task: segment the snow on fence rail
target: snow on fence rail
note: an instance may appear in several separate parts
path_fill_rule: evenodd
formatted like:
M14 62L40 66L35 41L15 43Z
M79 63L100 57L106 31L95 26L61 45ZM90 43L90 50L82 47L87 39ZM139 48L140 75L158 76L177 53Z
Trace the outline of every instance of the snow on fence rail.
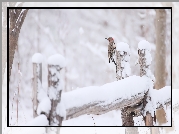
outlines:
M135 76L131 76L122 80L106 84L102 86L96 87L88 87L77 89L73 91L65 93L62 94L62 98L64 102L65 106L67 110L67 118L72 118L85 114L103 114L112 110L119 109L120 109L127 106L132 106L139 102L143 99L145 93L151 88L147 83L151 81L148 78L144 77Z

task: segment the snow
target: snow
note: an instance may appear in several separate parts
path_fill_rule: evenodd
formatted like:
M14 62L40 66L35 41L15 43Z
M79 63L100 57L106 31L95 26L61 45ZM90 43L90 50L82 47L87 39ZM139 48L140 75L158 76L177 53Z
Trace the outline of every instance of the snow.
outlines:
M116 49L118 51L123 52L127 52L129 55L130 53L129 45L128 44L123 42L119 42L118 44L117 42ZM123 55L123 54L122 53L122 55Z
M138 49L143 50L148 50L150 53L151 49L151 45L148 41L144 40L143 40L139 42L138 45Z
M49 87L48 94L50 99L56 100L57 99L57 95L59 92L56 88L52 87Z
M40 112L44 112L48 114L49 114L49 113L51 109L51 102L49 98L50 97L46 97L44 98L39 102L37 110L37 114L39 115L42 113Z
M155 78L151 71L151 70L146 68L146 76L152 80L154 82L155 82Z
M49 114L49 112L51 109L51 102L48 96L47 95L47 94L44 89L43 89L41 85L40 80L38 82L38 86L37 99L39 103L38 102L37 114L39 115L42 113L40 112L44 112L48 114Z
M41 84L38 84L39 88L38 86L38 91L37 98L39 102L42 101L43 98L47 97L47 93L45 91L42 87Z
M147 65L151 65L152 59L151 55L149 51L145 51L146 64Z
M124 65L125 70L124 71L127 76L130 76L131 72L130 64L127 62L125 62L125 67Z
M133 117L134 122L134 126L145 126L145 123L142 116L137 116L139 117Z
M46 116L44 115L40 115L38 116L26 124L21 124L24 126L48 126L48 122L49 123Z
M62 122L62 126L122 126L121 111L119 110L113 110L109 112L101 115L100 116L98 115L88 114L90 115L83 115L69 120L65 120Z
M65 106L63 102L63 100L61 100L61 102L57 104L56 111L56 113L60 116L64 118L65 121L66 117L66 110Z
M82 35L84 32L83 28L81 26L79 29L79 33Z
M48 64L51 65L58 65L62 68L66 66L65 58L61 55L59 54L55 54L51 56L48 58Z
M133 75L133 76L128 77L119 81L115 81L110 83L108 83L102 86L93 86L81 88L79 88L70 92L63 93L62 95L62 99L64 102L66 109L68 109L74 107L83 106L81 105L87 104L91 102L98 101L104 101L108 102L113 101L118 98L124 99L130 99L132 95L133 96L138 95L138 93L142 92L143 93L152 88L152 85L151 80L150 80L146 77L141 77Z
M43 59L43 57L41 53L35 53L32 57L32 63L42 63Z
M165 104L167 100L171 100L171 86L166 86L158 90L154 89L150 89L148 95L149 93L149 95L151 98L151 103L147 103L146 108L145 106L144 116L148 110L152 115L153 116L154 116L154 112L158 106L160 106L161 103L164 107L165 110ZM149 98L147 98L147 101L149 101Z

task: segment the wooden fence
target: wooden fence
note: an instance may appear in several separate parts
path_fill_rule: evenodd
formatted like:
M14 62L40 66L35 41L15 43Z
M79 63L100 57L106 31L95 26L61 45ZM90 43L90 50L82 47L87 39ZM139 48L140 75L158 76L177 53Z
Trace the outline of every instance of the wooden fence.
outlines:
M123 126L134 126L133 116L134 117L139 116L144 114L145 113L140 112L144 110L147 103L152 103L149 101L147 102L148 95L148 91L145 93L140 92L135 96L131 96L131 98L130 99L126 98L123 99L119 98L114 101L109 102L107 103L101 100L102 101L97 101L82 105L83 106L77 106L66 109L66 120L70 119L86 114L93 114L98 115L106 113L113 110L121 109L121 113L122 123ZM62 90L58 90L57 88L60 84L60 76L59 78L60 71L63 67L59 65L56 65L48 64L48 90L52 90L50 89L56 90L56 95L55 99L49 97L51 102L51 109L49 114L45 113L40 113L46 115L48 120L49 120L49 125L53 125L55 124L59 126L61 126L64 118L56 113L57 104L60 103L61 99ZM42 83L42 63L33 63L33 114L35 118L37 115L38 99L37 101L38 83L38 78ZM140 76L146 75L146 71L149 67L150 66L146 64L145 51L139 49L138 52L139 56L138 63L140 66ZM145 115L143 118L145 121L145 125L148 126L153 126L153 122L156 121L155 116L153 118L151 113L147 111ZM163 105L171 105L171 100L166 100L165 104ZM162 104L157 107L158 109L163 108ZM119 58L119 54L118 59L120 59L124 59L124 55L120 58ZM117 68L117 71L120 71L121 65L120 66L120 68ZM117 61L119 62L116 64L121 64L121 61ZM118 77L122 80L124 78ZM121 53L117 52L117 54ZM110 88L109 91L110 93Z

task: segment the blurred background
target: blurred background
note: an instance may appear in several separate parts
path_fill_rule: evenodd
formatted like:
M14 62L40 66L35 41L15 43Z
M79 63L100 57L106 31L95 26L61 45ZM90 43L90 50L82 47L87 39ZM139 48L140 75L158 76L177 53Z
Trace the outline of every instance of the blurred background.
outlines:
M115 67L114 63L109 63L107 55L108 47L108 42L104 38L111 36L114 38L116 43L125 42L129 44L131 51L131 58L130 62L131 68L131 75L139 75L139 66L135 65L135 61L137 60L138 56L137 50L138 42L144 39L151 43L152 51L151 51L153 60L151 66L152 73L155 74L155 63L159 60L155 58L156 48L156 31L155 27L156 11L153 9L69 9L38 9L40 10L30 9L27 14L20 32L18 44L20 49L15 54L10 84L10 90L14 88L14 84L18 82L17 75L17 62L20 61L20 69L23 75L23 80L21 81L22 89L26 90L27 88L31 86L32 70L32 65L31 58L33 54L39 52L44 56L43 67L43 86L47 88L47 58L55 53L59 53L66 58L67 65L62 72L62 79L64 82L64 91L66 92L78 88L88 86L99 86L116 80ZM171 10L166 8L166 36L165 40L166 44L166 52L165 56L166 64L164 65L166 69L166 76L165 74L166 85L171 85Z

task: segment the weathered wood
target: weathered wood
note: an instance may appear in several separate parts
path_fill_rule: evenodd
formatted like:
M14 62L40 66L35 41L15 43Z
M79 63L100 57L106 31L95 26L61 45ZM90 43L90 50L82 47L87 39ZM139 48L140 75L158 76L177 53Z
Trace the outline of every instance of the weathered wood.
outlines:
M81 115L88 114L93 114L98 115L106 113L113 110L121 109L128 106L134 106L136 104L141 102L143 98L144 95L139 93L141 95L137 95L130 98L132 99L123 99L119 98L113 101L107 103L104 101L92 102L88 104L86 104L82 106L70 108L66 110L67 114L66 113L66 118L69 119L77 117Z
M133 112L137 114L134 116L138 116L141 115L142 110L142 105L144 105L145 105L144 103L140 104L141 102L143 102L144 98L146 95L143 94L145 93L139 93L139 95L134 96L129 99L126 98L122 99L120 98L113 101L108 102L102 101L90 102L92 103L85 104L81 106L75 107L73 107L66 109L66 120L78 117L82 115L89 114L99 115L104 114L113 110L123 109L124 108L128 106L128 108L126 112L127 114L131 114ZM166 100L164 104L165 105L171 105L171 100ZM160 105L156 108L160 108L164 106ZM136 106L136 104L139 104L141 105L137 106Z
M145 59L149 57L146 57L147 52L149 54L150 54L150 50L146 48L141 47L143 48L141 49L142 48L138 48L138 53L139 57L138 62L140 66L140 76L143 77L141 76L146 76L151 78L153 80L152 76L148 76L147 70L148 71L149 71L150 63L147 63L147 59ZM147 111L145 118L144 116L145 120L145 126L153 126L153 119L151 115L152 114ZM148 99L149 98L148 94L149 93L145 94L143 102L143 108L144 110L147 103L151 103L152 102L147 102L147 99L149 100L151 99ZM146 41L141 42L144 43L141 45L151 45ZM143 112L142 116L144 114Z
M120 80L126 78L124 77L128 77L129 76L125 73L125 69L124 62L129 62L125 60L125 57L130 55L127 53L129 52L116 50L116 76L117 80ZM129 106L127 107L125 107L121 110L122 126L134 126L133 115L132 116L131 112L127 112L128 107L131 107Z
M155 56L156 60L155 67L155 74L156 80L155 85L155 89L160 89L166 85L166 79L167 73L164 65L166 64L166 31L166 27L167 13L165 9L156 9L156 16L155 20L156 28L156 47ZM166 113L165 113L164 109L156 110L157 120L160 126L161 125L167 122L167 120L165 116Z
M60 79L59 77L60 71L62 68L58 65L48 65L48 82L49 92L54 92L55 92L55 98L50 96L50 93L49 93L49 97L51 101L51 108L49 116L49 125L56 125L61 126L62 124L63 117L61 117L56 113L56 109L58 102L59 104L61 100L61 96L62 90L59 90L60 86L59 88L60 83Z
M120 80L125 78L129 76L125 73L124 74L125 69L122 63L123 62L127 62L129 61L125 61L125 57L129 54L127 52L121 51L117 51L116 49L116 76L117 80ZM122 53L124 54L121 54Z
M41 84L42 82L42 63L38 64L40 63L33 63L33 116L34 118L37 117L37 111L38 103L37 96L38 88L38 84ZM41 83L37 83L39 82L39 79Z
M145 122L145 126L153 126L153 119L151 115L152 114L148 112L147 111L146 115L145 119L146 118Z
M122 126L134 126L133 114L132 116L132 114L127 112L127 109L129 108L126 107L122 109L121 112Z

